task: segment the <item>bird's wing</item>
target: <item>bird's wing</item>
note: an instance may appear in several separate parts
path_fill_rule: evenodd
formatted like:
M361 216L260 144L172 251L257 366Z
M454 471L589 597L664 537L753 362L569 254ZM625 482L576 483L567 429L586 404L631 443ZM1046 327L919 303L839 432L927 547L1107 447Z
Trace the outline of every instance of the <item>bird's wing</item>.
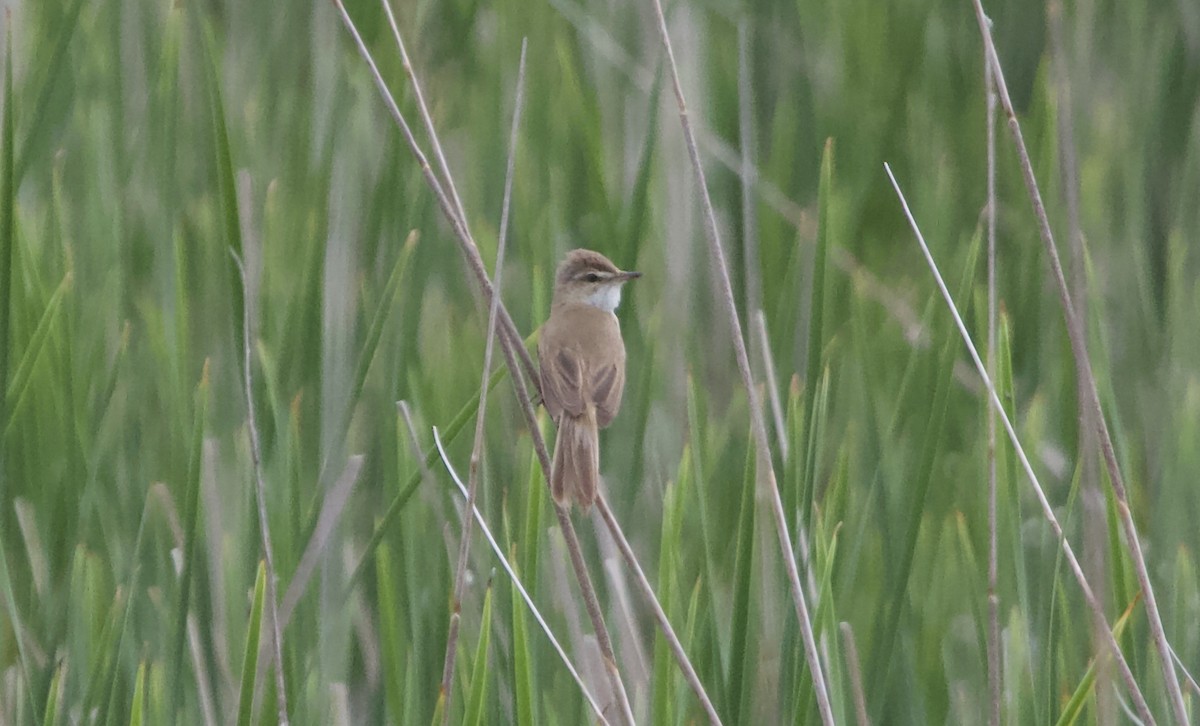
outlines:
M581 362L574 351L567 349L560 349L555 355L547 356L542 349L539 356L542 393L545 405L552 418L557 421L563 412L576 417L583 415L585 411L585 401L581 384L582 368Z
M607 427L616 415L621 403L625 378L623 359L620 364L614 363L594 372L591 378L591 397L596 409L597 424L601 428Z

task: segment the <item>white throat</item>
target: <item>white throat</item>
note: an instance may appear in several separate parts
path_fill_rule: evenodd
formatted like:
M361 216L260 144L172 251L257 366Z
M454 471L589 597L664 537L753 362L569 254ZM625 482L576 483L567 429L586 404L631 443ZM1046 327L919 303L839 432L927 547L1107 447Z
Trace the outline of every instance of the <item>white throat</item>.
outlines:
M620 302L621 288L621 284L611 284L601 286L585 299L586 303L610 313L614 312Z

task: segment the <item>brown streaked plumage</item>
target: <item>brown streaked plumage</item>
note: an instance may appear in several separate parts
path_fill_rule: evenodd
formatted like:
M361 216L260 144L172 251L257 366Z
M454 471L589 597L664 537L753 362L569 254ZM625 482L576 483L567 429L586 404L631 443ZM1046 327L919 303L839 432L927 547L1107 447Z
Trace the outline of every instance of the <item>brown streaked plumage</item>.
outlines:
M623 284L641 273L622 271L600 253L584 249L570 251L558 268L550 316L543 328L539 342L540 374L544 404L558 427L551 477L551 490L560 506L573 501L586 511L595 500L599 479L599 455L598 430L609 425L619 410L625 379L625 351L615 311Z

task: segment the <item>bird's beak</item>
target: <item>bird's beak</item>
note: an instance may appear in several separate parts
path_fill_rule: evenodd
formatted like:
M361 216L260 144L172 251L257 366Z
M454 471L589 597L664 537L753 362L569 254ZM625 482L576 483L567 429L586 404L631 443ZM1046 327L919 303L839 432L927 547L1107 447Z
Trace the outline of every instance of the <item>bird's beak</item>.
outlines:
M615 276L615 279L621 282L624 282L641 277L643 273L636 271L622 271Z

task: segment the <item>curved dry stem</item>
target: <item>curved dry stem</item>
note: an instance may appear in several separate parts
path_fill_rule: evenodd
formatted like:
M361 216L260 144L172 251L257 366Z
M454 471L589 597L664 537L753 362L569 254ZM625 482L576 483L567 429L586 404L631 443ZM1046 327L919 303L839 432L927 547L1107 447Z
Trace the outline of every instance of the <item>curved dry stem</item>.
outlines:
M919 243L926 261L934 275L935 279L988 393L1018 456L1019 461L1033 488L1043 512L1062 549L1069 566L1083 593L1084 598L1093 616L1107 635L1106 641L1138 711L1146 723L1153 724L1154 720L1143 695L1105 618L1104 613L1060 524L1046 496L1000 400L992 380L980 357L909 207L906 199L888 164L883 165L904 210L905 215Z
M1125 535L1126 545L1145 601L1147 617L1153 642L1158 653L1165 686L1176 723L1190 724L1185 703L1140 542L1140 537L1130 511L1126 486L1115 455L1115 450L1100 403L1098 391L1086 344L1086 335L1077 309L1072 303L1061 263L1027 148L1010 98L1000 62L993 43L989 24L980 0L973 0L978 23L999 95L1018 154L1024 182L1038 222L1039 231L1058 293L1066 324L1069 341L1084 391L1086 403L1099 436L1100 447L1117 502L1117 513Z
M743 332L733 295L729 272L720 241L714 212L680 80L678 69L660 0L652 0L661 39L664 45L684 138L702 202L709 253L718 274L723 307L730 323L735 356L747 395L756 450L757 470L765 479L765 487L774 517L780 549L800 626L806 659L812 678L819 711L825 726L832 726L834 721L822 667L783 507L770 454L763 409L752 376Z

